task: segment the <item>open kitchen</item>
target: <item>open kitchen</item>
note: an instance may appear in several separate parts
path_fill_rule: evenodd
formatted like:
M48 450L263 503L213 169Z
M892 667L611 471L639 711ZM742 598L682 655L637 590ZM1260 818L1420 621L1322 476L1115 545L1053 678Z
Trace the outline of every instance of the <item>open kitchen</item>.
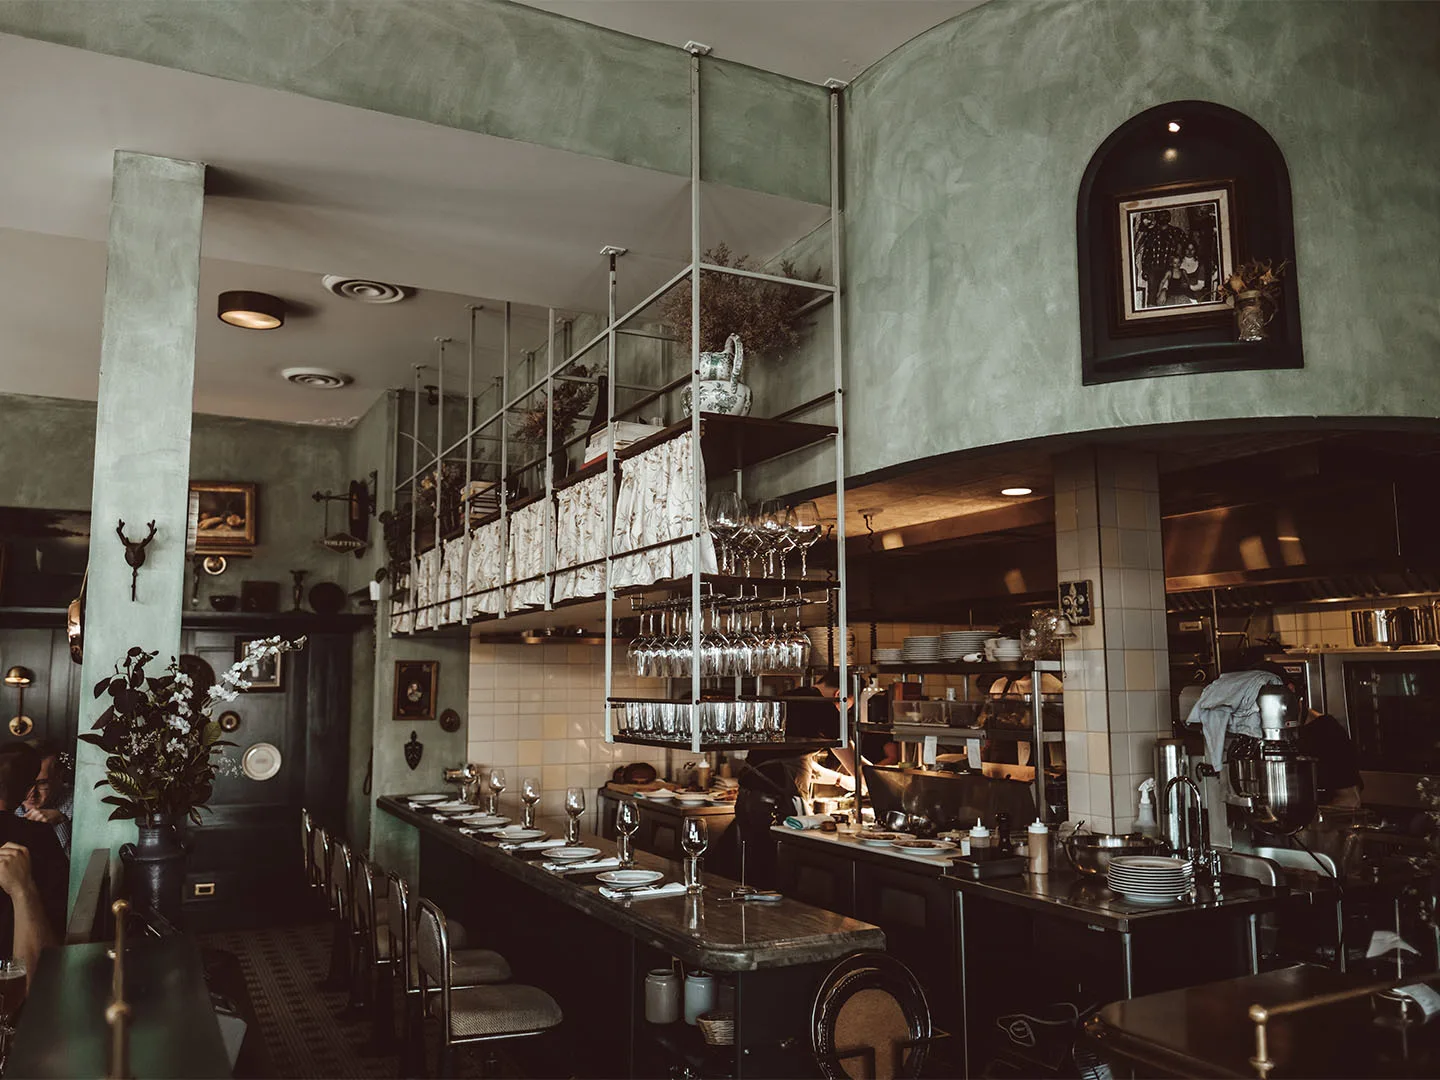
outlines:
M0 188L0 672L9 721L0 752L0 1075L673 1077L1440 1076L1440 518L1435 496L1440 217L1433 186L1440 7L1387 1L938 0L785 5L454 0L394 4L0 4L0 123L14 162Z

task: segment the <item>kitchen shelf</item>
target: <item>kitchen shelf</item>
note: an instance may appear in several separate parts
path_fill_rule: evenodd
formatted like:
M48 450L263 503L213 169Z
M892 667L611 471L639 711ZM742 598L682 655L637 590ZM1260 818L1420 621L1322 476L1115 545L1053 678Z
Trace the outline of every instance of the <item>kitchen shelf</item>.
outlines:
M1028 662L992 661L967 663L955 662L942 662L886 663L875 666L880 673L893 674L936 674L940 675L955 674L1004 674L1030 675L1036 670L1046 673L1061 673L1063 664L1058 660L1040 660Z
M740 470L833 437L837 429L833 426L746 416L701 413L701 439L703 459L707 476L715 476L734 470ZM633 443L615 453L617 460L623 461L692 430L691 420L687 418Z
M785 741L739 742L733 741L719 742L701 741L700 752L769 749L801 754L837 747L841 745L838 739L794 739ZM693 750L689 740L681 741L616 733L611 740L616 743L651 746L682 750Z
M868 722L860 722L859 727L862 732L893 734L908 740L916 740L930 735L943 736L952 741L973 739L998 740L1034 741L1034 732L1028 728L966 728L927 724L879 724ZM1043 731L1042 742L1064 742L1064 731Z

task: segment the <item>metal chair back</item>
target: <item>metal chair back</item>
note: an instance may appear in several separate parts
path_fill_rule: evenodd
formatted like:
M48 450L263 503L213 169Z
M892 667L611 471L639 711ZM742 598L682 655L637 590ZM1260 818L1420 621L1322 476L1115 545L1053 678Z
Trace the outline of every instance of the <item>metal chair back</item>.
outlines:
M387 877L387 887L386 903L388 914L386 932L389 936L391 962L403 972L403 986L407 994L415 989L412 977L412 947L409 912L408 886L398 874L390 873Z
M450 949L445 916L438 906L423 896L419 901L419 915L416 944L418 977L421 1001L428 999L427 980L432 981L441 989L441 1013L443 1021L445 1043L451 1042L451 1014Z
M823 1076L830 1080L845 1080L854 1075L912 1078L920 1076L933 1038L932 1018L923 988L911 970L895 957L879 952L860 952L845 958L835 965L822 981L813 1004L811 1022L812 1047ZM889 1040L861 1035L856 1043L837 1030L845 1006L863 992L877 991L891 998L906 1029L905 1039Z

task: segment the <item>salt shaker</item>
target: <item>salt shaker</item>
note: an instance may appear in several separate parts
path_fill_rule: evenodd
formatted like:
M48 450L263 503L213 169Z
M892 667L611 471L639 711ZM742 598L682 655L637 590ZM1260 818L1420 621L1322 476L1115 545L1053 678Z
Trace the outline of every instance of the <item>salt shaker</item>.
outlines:
M1049 834L1047 826L1038 818L1027 827L1028 870L1033 875L1047 875L1049 868Z

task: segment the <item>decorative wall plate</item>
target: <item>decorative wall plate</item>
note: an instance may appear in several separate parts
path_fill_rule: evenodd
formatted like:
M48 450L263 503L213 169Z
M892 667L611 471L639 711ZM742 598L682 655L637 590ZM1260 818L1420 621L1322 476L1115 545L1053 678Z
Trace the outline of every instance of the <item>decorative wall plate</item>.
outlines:
M261 781L269 780L279 773L282 762L282 756L278 748L268 742L259 742L248 747L242 756L241 767L244 774L252 780Z
M218 718L218 723L223 732L230 733L236 731L240 727L242 718L237 712L231 711L224 711Z
M447 709L442 711L438 719L439 726L444 732L451 733L458 731L461 725L461 719L458 713L452 709Z

